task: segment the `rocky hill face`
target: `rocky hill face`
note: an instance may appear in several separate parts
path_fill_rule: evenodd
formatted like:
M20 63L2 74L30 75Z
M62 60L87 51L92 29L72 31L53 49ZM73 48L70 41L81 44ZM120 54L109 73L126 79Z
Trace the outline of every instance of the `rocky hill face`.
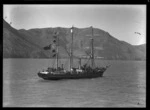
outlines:
M17 30L11 27L7 22L3 21L3 57L6 58L43 58L47 57L47 56L43 49L37 45L30 41L26 39L27 37L27 36L21 33Z
M69 53L71 45L71 37L70 28L60 28L62 27L52 28L32 29L28 30L20 29L22 30L17 30L11 27L7 22L3 21L3 57L6 58L45 58L52 57L54 53L53 54L52 49L50 50L44 50L43 46L44 47L52 43L54 33L56 32L60 33L58 35L60 40L59 41L60 46L59 47L59 56L62 57L69 57ZM146 58L146 46L144 45L134 46L127 43L119 40L110 35L109 33L102 30L101 29L93 28L94 32L94 48L95 56L99 57L103 57L103 59L116 60L145 60ZM74 28L73 43L74 56L86 56L90 54L90 43L91 43L90 39L91 37L86 35L91 35L91 29L90 27L88 28Z

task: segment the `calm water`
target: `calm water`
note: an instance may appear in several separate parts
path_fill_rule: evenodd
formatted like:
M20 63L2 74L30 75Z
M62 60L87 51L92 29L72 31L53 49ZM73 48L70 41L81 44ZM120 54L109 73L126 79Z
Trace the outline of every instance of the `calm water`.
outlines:
M37 76L37 72L48 66L53 64L55 62L45 59L4 59L3 62L3 106L6 107L145 107L146 105L146 61L102 61L100 60L96 62L98 66L104 66L109 64L113 65L104 73L104 77L100 78L90 79L66 80L52 81L47 81L42 79ZM62 61L65 65L66 70L68 66L68 61L64 60Z

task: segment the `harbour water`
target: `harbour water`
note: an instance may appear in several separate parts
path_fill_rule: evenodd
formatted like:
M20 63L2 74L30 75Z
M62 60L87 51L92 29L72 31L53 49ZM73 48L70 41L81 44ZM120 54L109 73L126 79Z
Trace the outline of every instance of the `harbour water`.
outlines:
M111 67L104 73L104 77L89 79L66 80L52 81L47 81L42 79L37 76L37 72L43 69L48 67L48 65L53 65L54 61L46 59L3 59L3 107L146 107L146 61L121 61L101 60L97 60L96 63L99 66L105 66L111 64ZM61 63L63 62L66 69L67 69L69 61L63 59Z

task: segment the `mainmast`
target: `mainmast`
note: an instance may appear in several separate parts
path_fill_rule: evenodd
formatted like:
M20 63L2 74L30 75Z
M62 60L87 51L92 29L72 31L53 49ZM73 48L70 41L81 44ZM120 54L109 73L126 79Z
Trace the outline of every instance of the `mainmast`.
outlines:
M92 30L92 34L91 43L91 67L94 68L94 47L93 44L94 46L93 41L94 43L93 34L93 27L91 25Z
M57 51L56 56L56 68L58 71L58 62L59 54L58 56L59 52L59 38L57 34L56 41L56 47Z
M94 64L94 46L92 45L94 45L93 41L94 43L93 35L94 37L93 32L93 27L91 26L92 31L92 35L87 35L85 36L90 36L91 38L91 53L90 57L91 61L91 66L93 69L95 65Z
M93 40L94 42L93 35L93 27L91 25L92 30L92 34L91 43L91 67L94 68L94 53Z
M71 70L73 66L73 27L72 25L71 32L71 43L70 56L70 71L73 72Z

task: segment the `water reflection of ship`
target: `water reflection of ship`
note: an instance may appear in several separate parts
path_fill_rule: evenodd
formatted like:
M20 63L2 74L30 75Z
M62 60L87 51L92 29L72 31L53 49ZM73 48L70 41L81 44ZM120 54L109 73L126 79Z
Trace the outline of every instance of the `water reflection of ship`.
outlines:
M53 43L46 47L43 48L46 50L50 50L48 49L53 48L52 52L53 52L57 53L52 56L56 58L56 67L49 67L45 70L38 72L38 76L46 80L50 80L67 79L74 79L91 78L102 77L104 73L107 69L110 66L102 67L96 67L94 60L95 58L94 54L94 50L93 41L94 43L93 34L93 29L91 26L92 31L91 40L91 52L90 56L82 56L78 57L79 61L79 63L78 68L74 68L73 65L73 26L71 29L71 36L72 34L71 41L71 48L69 54L70 61L69 66L69 70L64 69L63 65L62 63L61 67L58 66L59 62L59 40L58 33L54 33L56 34L52 37L54 38ZM91 61L91 65L89 67L87 64L81 65L81 59L83 58L88 58L88 62L89 60Z

